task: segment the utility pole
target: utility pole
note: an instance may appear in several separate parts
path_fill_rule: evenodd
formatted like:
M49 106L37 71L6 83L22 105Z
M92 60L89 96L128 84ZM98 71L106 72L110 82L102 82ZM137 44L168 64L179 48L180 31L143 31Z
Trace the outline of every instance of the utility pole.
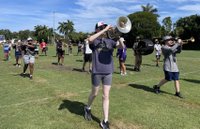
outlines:
M55 45L55 11L53 11L53 42Z

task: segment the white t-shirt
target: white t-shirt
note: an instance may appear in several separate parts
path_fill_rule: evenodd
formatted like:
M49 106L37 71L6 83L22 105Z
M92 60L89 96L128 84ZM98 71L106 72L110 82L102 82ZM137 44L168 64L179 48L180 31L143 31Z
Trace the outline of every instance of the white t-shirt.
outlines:
M85 43L85 54L91 54L92 52L92 50L90 49L88 40L86 40Z
M156 51L156 55L161 55L161 45L159 44L155 44L154 47Z

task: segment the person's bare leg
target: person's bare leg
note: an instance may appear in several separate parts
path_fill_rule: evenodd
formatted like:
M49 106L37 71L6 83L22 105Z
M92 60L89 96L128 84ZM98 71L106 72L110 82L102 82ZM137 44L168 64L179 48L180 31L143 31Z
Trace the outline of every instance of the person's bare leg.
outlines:
M88 109L90 109L93 102L95 98L98 94L99 88L99 86L92 86L92 89L90 94L88 98L88 102L87 105Z
M165 79L163 79L158 83L157 87L160 87L169 81Z
M179 80L175 80L174 83L176 92L180 92L180 85Z
M108 121L109 111L109 95L111 86L109 85L104 85L103 88L103 97L102 95L103 103L103 110L104 120L105 122Z

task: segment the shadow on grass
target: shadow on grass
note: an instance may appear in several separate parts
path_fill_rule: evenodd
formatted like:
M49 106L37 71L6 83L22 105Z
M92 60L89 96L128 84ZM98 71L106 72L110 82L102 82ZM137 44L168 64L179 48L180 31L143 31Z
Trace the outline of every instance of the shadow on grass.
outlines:
M133 66L135 65L129 64L125 64L125 66L135 67Z
M52 62L52 65L58 65L58 62Z
M80 60L76 60L76 62L83 62L83 60L79 59Z
M19 73L21 74L16 74L13 76L19 76L25 78L30 78L30 74L28 73L22 74L24 73Z
M154 89L144 85L136 84L128 84L128 86L138 89L145 90L143 91L153 92L154 94Z
M180 79L183 80L194 83L200 84L200 80L188 79Z
M142 64L143 66L156 67L156 64Z
M84 108L85 104L81 102L68 100L62 100L62 102L59 107L58 110L61 110L66 109L72 113L77 115L85 117L84 116ZM100 123L100 119L93 115L92 114L92 118L95 122Z
M73 68L72 72L73 71L82 72L84 72L82 69L78 68Z
M149 92L155 93L152 85L152 88L149 87L145 85L135 84L128 84L128 86L138 89L139 89ZM168 92L162 91L159 92L171 95L175 95L173 94Z

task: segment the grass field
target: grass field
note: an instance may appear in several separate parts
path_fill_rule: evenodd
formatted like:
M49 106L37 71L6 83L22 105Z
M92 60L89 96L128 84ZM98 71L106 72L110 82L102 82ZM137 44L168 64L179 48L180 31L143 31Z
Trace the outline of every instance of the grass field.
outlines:
M102 119L102 103L101 98L102 94L101 91L93 103L92 112L94 116L93 121L89 122L84 120L83 113L83 107L86 102L91 88L90 75L86 72L80 72L82 65L82 56L76 56L77 49L75 47L72 55L66 55L63 67L54 64L57 62L57 57L55 57L55 50L53 46L49 46L48 56L40 56L36 59L34 76L33 80L21 77L22 67L20 68L14 66L15 61L12 51L12 58L8 61L3 61L3 53L1 47L0 66L0 129L100 129L98 122ZM152 86L158 83L163 77L162 67L156 67L154 54L143 56L143 60L141 72L134 72L133 69L134 59L132 50L129 49L126 63L128 76L121 76L119 73L118 62L116 57L114 57L115 63L115 71L113 75L113 82L110 95L110 116L109 120L111 129L200 129L200 93L200 67L200 51L184 51L178 55L178 62L180 73L181 92L185 98L184 99L180 99L174 96L175 92L173 82L169 82L161 89L162 93L158 95L153 92ZM159 65L163 65L161 61Z

